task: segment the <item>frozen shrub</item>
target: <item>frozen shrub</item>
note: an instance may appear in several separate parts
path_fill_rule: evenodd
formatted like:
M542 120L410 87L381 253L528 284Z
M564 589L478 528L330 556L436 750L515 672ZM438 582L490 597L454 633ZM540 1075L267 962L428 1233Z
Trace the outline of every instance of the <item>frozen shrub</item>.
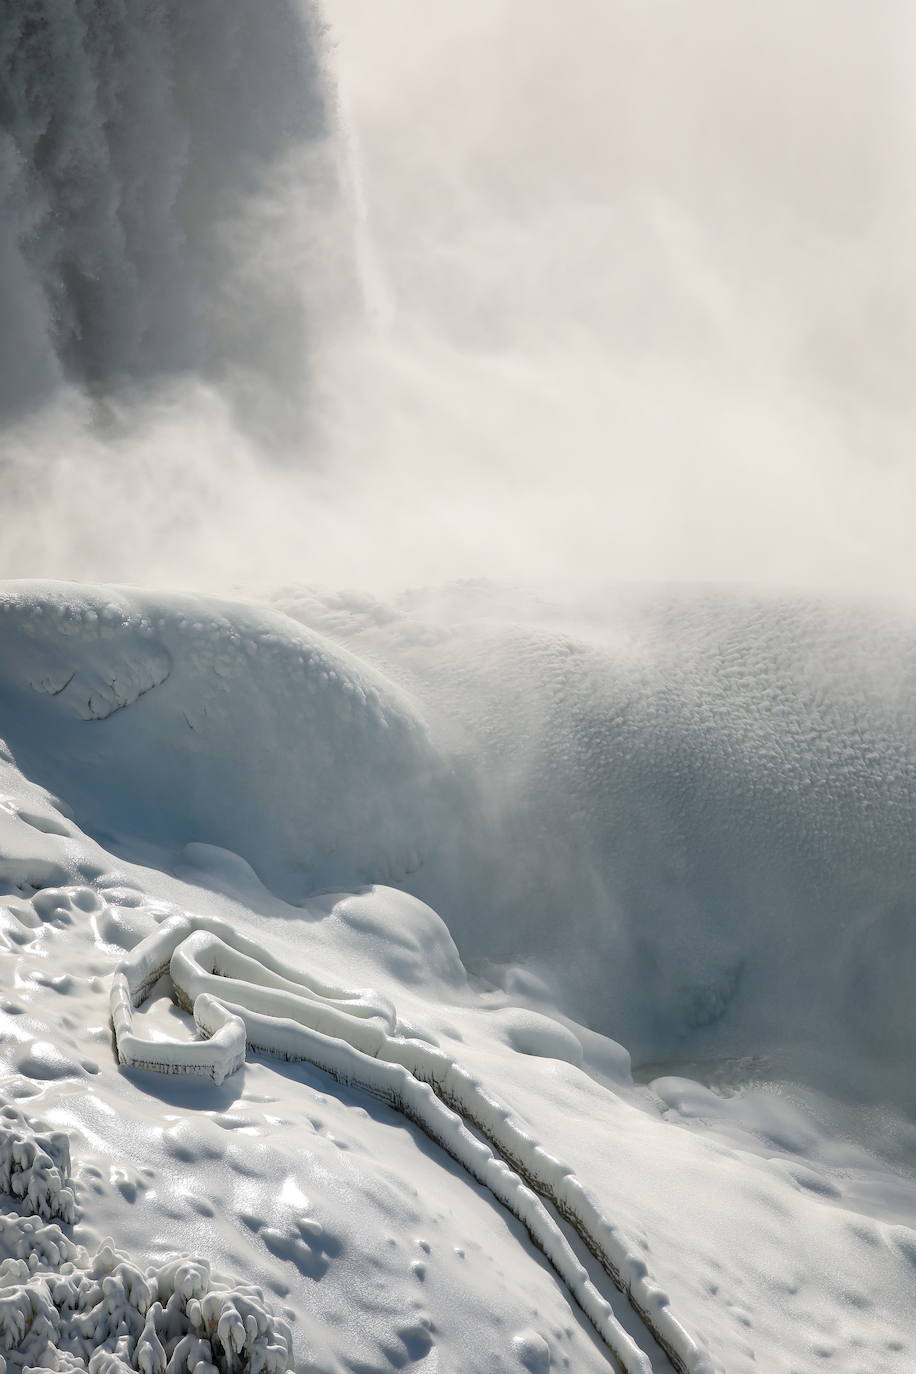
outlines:
M48 1369L74 1374L86 1369L95 1374L284 1374L291 1364L291 1336L287 1324L273 1315L258 1288L242 1285L232 1288L212 1277L207 1261L181 1254L144 1270L106 1239L94 1255L77 1245L51 1217L69 1226L78 1214L70 1178L69 1140L61 1133L37 1134L19 1119L0 1128L0 1188L21 1203L21 1211L0 1215L0 1374L9 1370Z
M225 1286L212 1278L206 1261L180 1255L143 1271L106 1241L93 1257L69 1243L77 1259L66 1259L56 1271L32 1270L27 1260L13 1259L0 1266L0 1350L6 1367L88 1369L91 1374L122 1374L126 1370L154 1374L282 1374L290 1368L291 1338L288 1326L269 1311L259 1288Z
M63 1133L57 1132L42 1135L34 1134L26 1126L18 1124L0 1127L0 1191L22 1202L24 1210L47 1220L57 1218L66 1223L74 1223L77 1218L76 1202L70 1179L70 1158L68 1137Z

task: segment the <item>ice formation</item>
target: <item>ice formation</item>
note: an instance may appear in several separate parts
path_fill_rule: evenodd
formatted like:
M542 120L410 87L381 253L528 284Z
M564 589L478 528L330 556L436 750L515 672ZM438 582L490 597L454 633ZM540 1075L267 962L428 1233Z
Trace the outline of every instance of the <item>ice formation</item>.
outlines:
M315 890L346 890L367 881L403 885L443 915L464 959L539 962L558 1004L650 1062L679 1056L690 1043L706 1057L764 1052L871 1090L883 1074L895 1094L907 1090L898 1069L915 1027L904 972L914 939L902 905L913 880L912 634L905 618L811 602L701 594L622 601L577 640L554 631L549 610L516 624L485 618L472 588L453 592L448 600L389 605L353 598L284 597L287 615L224 601L25 582L0 589L0 700L9 747L25 772L68 801L80 829L159 849L162 864L191 841L231 851L274 893L300 904ZM67 871L43 872L30 861L40 885L66 886Z
M445 884L434 839L443 823L469 814L469 794L435 738L444 705L427 715L415 678L404 693L319 635L249 608L118 591L20 587L0 616L0 707L10 747L0 758L0 928L13 978L1 1002L7 1103L38 1097L49 1123L77 1134L97 1169L79 1198L98 1197L100 1229L130 1255L211 1254L220 1273L248 1274L286 1300L299 1351L324 1374L349 1360L369 1369L458 1348L450 1314L461 1308L461 1335L486 1324L487 1371L557 1365L585 1371L615 1348L632 1370L668 1366L690 1370L808 1369L826 1324L845 1342L842 1374L906 1371L911 1208L907 1188L786 1111L689 1093L661 1069L652 1090L632 1084L625 1051L559 1014L543 969L520 963L469 979L452 936L468 933L408 893L358 882L359 865L422 852L421 877L443 884L446 903L476 889ZM67 1264L67 1221L29 1216L5 1227L10 1258ZM591 1318L566 1335L563 1316L536 1324L523 1295L540 1283L540 1307L572 1301ZM363 1334L334 1324L342 1303L359 1306L364 1286L377 1296ZM345 892L298 896L333 866L351 877ZM115 1072L107 1006L123 1063L167 1072L165 1079ZM538 797L557 804L564 775L545 771ZM610 1012L628 966L605 968ZM503 1278L512 1291L513 1327L500 1329ZM494 940L529 931L518 912ZM599 1270L600 1263L627 1294L638 1316ZM295 877L296 852L313 865ZM669 929L660 909L653 940ZM433 1239L433 1258L412 1246Z
M552 1214L536 1194L549 1201L579 1234L683 1374L713 1374L707 1354L670 1311L668 1296L651 1281L644 1258L628 1250L625 1239L570 1170L536 1143L488 1090L441 1050L400 1031L393 1007L375 993L332 988L282 964L220 919L176 917L168 919L124 959L113 977L109 1004L119 1057L124 1066L170 1073L209 1074L218 1084L244 1063L246 1048L315 1065L347 1085L360 1087L383 1099L417 1124L517 1216L628 1374L650 1374L649 1360L621 1326L575 1256ZM168 969L176 1000L193 1014L200 1039L143 1039L134 1032L132 1013Z
M228 1287L213 1279L207 1261L181 1255L161 1265L141 1269L107 1241L91 1256L52 1227L53 1233L28 1231L28 1223L19 1219L23 1239L32 1247L27 1258L6 1258L0 1265L0 1349L5 1368L44 1368L72 1371L88 1368L92 1374L120 1374L128 1369L143 1374L281 1374L290 1367L291 1338L286 1323L269 1313L260 1290L252 1286ZM4 1218L0 1245L10 1249L11 1218Z
M818 597L702 587L618 589L569 615L562 601L472 582L383 600L288 589L276 602L288 614L366 658L406 685L431 721L448 721L433 742L450 747L469 800L448 837L406 883L446 919L465 961L533 962L572 1015L626 1045L637 1062L697 1058L768 1054L841 1093L855 1080L856 1090L897 1100L913 1086L906 1068L916 1020L906 972L916 957L916 929L906 912L916 881L916 854L910 840L916 821L916 622L907 609Z
M21 582L0 589L0 701L8 745L20 763L71 805L83 829L107 830L113 806L119 813L119 826L162 846L181 847L191 838L230 850L298 901L310 890L373 880L399 881L423 863L449 783L447 763L432 749L427 722L411 697L373 668L274 611L224 602L146 596L132 589L77 589L67 584ZM179 726L181 749L162 750L161 740Z
M291 1340L288 1326L266 1308L261 1291L252 1285L231 1287L213 1278L207 1261L183 1255L143 1269L107 1241L91 1256L51 1219L55 1218L69 1227L78 1217L71 1179L69 1138L62 1132L43 1134L32 1131L13 1108L13 1120L0 1129L0 1190L18 1202L21 1210L0 1215L0 1374L7 1369L39 1368L109 1374L130 1370L145 1374L282 1374L290 1366Z
M70 1170L69 1141L65 1133L36 1134L19 1124L0 1126L0 1191L22 1201L27 1211L46 1220L58 1219L71 1224L76 1218L76 1203L69 1176Z

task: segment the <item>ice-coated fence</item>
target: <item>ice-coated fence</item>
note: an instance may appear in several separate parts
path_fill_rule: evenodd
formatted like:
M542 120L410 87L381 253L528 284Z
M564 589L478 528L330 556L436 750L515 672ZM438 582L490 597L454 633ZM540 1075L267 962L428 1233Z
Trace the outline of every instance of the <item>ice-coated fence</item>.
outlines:
M577 1258L543 1198L575 1229L682 1374L717 1374L711 1359L671 1312L667 1295L652 1282L643 1257L629 1250L624 1234L604 1215L596 1201L567 1166L543 1149L484 1086L440 1049L401 1034L392 1004L374 992L341 990L279 964L265 950L216 918L172 917L125 958L113 976L111 1012L120 1062L126 1066L173 1073L206 1073L219 1083L244 1062L246 1048L292 1061L305 1061L383 1100L417 1124L520 1220L627 1374L649 1374L651 1363L623 1328ZM200 1039L146 1041L133 1030L133 1010L168 970L177 1002L193 1013Z

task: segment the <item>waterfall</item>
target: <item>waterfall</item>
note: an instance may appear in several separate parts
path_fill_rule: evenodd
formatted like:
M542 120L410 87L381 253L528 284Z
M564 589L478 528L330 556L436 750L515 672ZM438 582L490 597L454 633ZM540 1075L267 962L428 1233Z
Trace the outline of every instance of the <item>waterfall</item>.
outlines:
M0 25L0 421L26 417L69 385L99 402L190 375L218 386L248 426L279 434L301 423L310 362L322 322L344 311L351 298L334 144L330 132L335 103L323 62L322 24L308 0L192 0L1 0Z

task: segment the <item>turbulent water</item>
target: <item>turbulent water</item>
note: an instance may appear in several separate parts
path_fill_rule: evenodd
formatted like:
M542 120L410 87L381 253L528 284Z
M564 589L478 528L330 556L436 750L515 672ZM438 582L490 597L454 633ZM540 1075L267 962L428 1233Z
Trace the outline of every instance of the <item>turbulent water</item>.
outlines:
M215 380L229 391L241 416L269 427L299 419L314 339L305 297L321 273L330 281L336 275L333 261L317 261L314 244L335 205L337 191L328 135L333 101L320 57L319 21L314 9L295 0L272 0L269 24L247 0L72 0L6 0L0 8L0 413L8 422L45 404L67 385L98 398L190 374ZM288 199L305 196L311 214L291 216Z

